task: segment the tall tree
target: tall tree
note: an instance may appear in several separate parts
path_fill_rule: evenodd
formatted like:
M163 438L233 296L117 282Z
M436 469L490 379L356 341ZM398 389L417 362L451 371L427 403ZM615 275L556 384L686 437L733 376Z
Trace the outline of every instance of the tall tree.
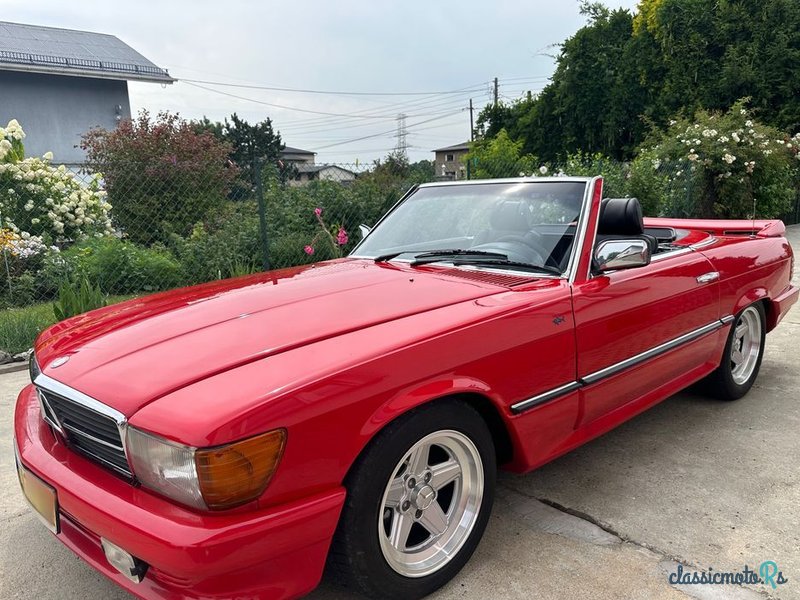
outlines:
M269 168L273 166L283 175L287 175L289 167L280 161L281 152L284 147L280 134L273 127L271 119L267 118L257 123L252 124L233 113L229 119L225 118L224 122L213 122L205 117L201 120L194 123L195 128L200 131L206 131L231 145L232 150L230 156L231 160L239 167L242 180L250 184L254 183L254 177L253 166L256 161L263 167Z
M635 15L623 9L611 10L598 3L583 2L581 10L589 22L563 43L552 80L539 95L512 104L486 107L477 119L486 137L494 137L504 128L513 140L522 141L524 150L549 163L575 151L598 152L620 159L630 159L653 125L662 129L677 114L691 115L701 109L723 111L745 96L758 117L765 123L793 133L800 128L800 39L800 3L795 0L640 0Z

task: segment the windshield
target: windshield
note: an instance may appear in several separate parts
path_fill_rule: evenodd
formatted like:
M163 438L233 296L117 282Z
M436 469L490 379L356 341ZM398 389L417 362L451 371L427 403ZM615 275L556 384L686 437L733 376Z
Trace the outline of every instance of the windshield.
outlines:
M563 273L568 266L587 182L583 181L529 181L422 187L415 192L388 214L353 253L354 257L382 260L408 260L415 264L438 262L481 265L494 268L505 262L512 266L529 265L551 273Z

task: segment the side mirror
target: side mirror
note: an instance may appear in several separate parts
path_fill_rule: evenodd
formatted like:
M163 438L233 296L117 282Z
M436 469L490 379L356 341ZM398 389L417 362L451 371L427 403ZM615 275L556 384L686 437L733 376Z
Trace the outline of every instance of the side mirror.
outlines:
M638 239L623 239L619 240L604 240L595 248L594 257L595 269L600 272L634 268L648 265L651 259L650 248L646 241Z
M362 239L366 237L371 230L371 229L372 228L365 224L358 225L361 236Z

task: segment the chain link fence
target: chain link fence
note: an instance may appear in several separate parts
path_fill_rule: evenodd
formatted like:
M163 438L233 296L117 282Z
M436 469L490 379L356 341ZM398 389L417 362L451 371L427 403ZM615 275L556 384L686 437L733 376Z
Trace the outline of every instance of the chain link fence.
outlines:
M345 256L360 239L359 224L373 225L412 185L436 180L433 165L382 165L296 163L283 168L254 164L232 180L192 165L170 164L142 165L115 164L101 176L88 173L79 165L54 166L46 181L28 171L0 171L0 243L2 254L0 293L0 350L13 354L28 349L39 330L56 321L52 306L65 286L76 288L84 281L100 290L109 303L136 296L271 269L277 269ZM565 165L566 175L605 175L607 195L640 195L647 213L684 216L695 192L693 180L678 169L661 166L647 186L636 188L627 166L607 161L603 164ZM800 204L795 203L788 220L795 223L800 215ZM509 165L503 176L518 176L515 165ZM549 169L550 176L562 170Z

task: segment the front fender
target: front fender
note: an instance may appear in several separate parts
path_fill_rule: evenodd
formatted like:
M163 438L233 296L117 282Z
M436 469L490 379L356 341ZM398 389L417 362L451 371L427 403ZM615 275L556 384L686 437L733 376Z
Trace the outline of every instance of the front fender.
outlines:
M487 383L476 378L467 376L455 376L451 378L438 377L424 382L419 382L408 388L400 391L384 401L376 408L365 422L360 434L370 439L389 423L408 411L438 399L463 394L478 394L489 400L500 416L506 414L506 408L500 397L492 391Z

